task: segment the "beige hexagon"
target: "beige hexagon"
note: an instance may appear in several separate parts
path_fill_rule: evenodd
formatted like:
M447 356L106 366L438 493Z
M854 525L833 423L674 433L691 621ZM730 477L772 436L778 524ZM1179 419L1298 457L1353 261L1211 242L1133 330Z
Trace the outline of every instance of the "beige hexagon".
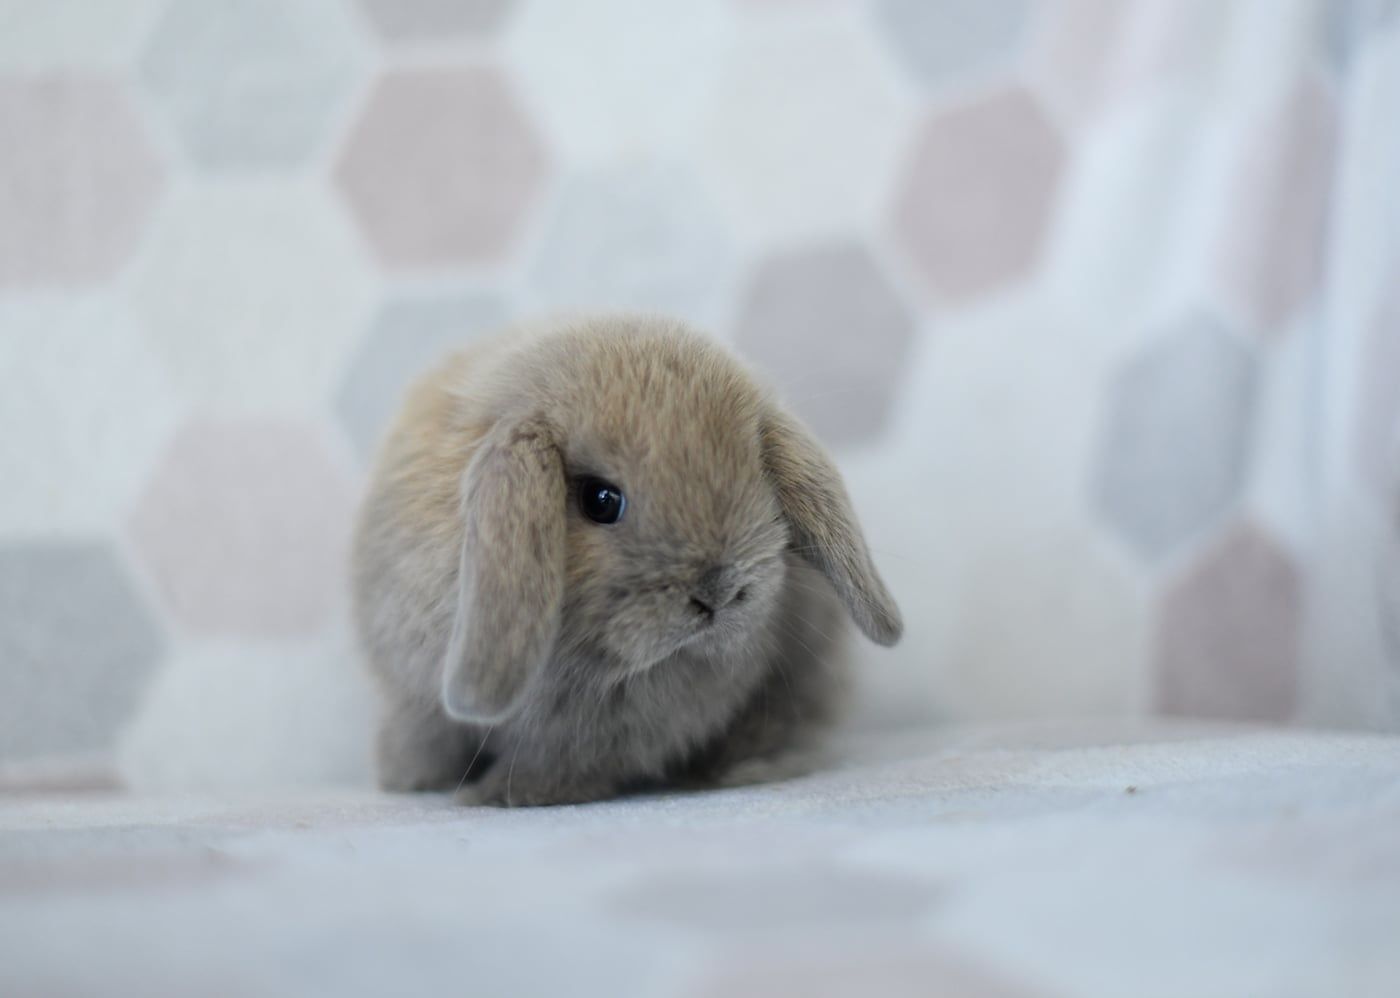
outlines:
M458 69L420 69L396 71L380 79L357 120L337 168L337 181L353 213L381 261L395 267L472 263L500 257L512 242L522 215L543 179L546 155L523 109L499 74L490 69L474 67Z
M1219 236L1218 265L1222 289L1265 334L1277 333L1312 293L1320 279L1338 128L1334 98L1318 75L1308 74L1296 85L1279 106L1245 137L1240 159L1234 167Z
M111 276L127 260L144 229L162 183L162 171L120 80L103 76L43 75L0 80L0 243L0 287L89 284Z
M970 299L1025 277L1035 265L1050 218L1065 157L1064 143L1032 95L1018 86L1001 90L930 118L919 131L911 160L894 203L892 221L897 241L934 293L954 301Z
M1156 701L1161 712L1180 715L1274 721L1288 720L1295 712L1300 669L1301 583L1295 560L1278 542L1258 528L1248 523L1238 526L1208 550L1168 591L1160 607L1156 639Z

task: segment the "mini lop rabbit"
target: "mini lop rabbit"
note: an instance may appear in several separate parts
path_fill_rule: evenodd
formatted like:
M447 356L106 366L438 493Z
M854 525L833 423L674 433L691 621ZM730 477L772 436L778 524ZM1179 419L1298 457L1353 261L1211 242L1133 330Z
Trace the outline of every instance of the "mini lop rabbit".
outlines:
M386 700L378 747L379 781L390 790L462 789L469 800L510 806L589 801L647 787L738 781L789 755L830 719L843 684L842 641L846 613L872 641L889 646L901 636L901 618L871 561L838 472L819 444L719 347L673 322L650 318L608 317L523 333L454 355L414 387L378 461L356 531L354 581L358 630Z

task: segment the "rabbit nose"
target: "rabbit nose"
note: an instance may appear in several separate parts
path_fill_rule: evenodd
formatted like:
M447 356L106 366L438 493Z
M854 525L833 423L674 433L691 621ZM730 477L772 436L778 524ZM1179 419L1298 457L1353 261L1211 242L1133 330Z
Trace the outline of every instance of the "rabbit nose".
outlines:
M733 603L743 601L747 596L747 589L742 586L732 570L722 566L713 566L704 572L697 581L693 589L690 600L691 608L708 622L713 619L717 611Z

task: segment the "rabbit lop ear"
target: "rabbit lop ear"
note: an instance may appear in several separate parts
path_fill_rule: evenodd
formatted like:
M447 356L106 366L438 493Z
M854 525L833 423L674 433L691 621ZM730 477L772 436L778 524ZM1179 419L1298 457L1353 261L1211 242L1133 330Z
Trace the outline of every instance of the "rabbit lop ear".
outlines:
M526 420L496 427L480 444L464 475L461 503L464 531L460 557L457 610L443 671L443 705L449 716L464 722L489 723L507 718L518 707L527 687L551 652L558 631L564 584L566 483L562 459L551 430L540 421Z
M761 433L764 458L798 553L825 575L863 633L880 645L891 646L899 640L903 627L900 612L874 567L837 468L815 438L791 416L775 408L766 415Z

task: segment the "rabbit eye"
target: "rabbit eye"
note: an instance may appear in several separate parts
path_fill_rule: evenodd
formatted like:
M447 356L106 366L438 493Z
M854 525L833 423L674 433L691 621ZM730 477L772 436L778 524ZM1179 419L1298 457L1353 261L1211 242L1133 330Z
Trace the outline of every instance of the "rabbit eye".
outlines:
M621 519L626 509L627 503L626 497L618 487L604 480L590 476L584 476L578 480L578 500L581 511L589 519L596 523L607 525L616 523Z

